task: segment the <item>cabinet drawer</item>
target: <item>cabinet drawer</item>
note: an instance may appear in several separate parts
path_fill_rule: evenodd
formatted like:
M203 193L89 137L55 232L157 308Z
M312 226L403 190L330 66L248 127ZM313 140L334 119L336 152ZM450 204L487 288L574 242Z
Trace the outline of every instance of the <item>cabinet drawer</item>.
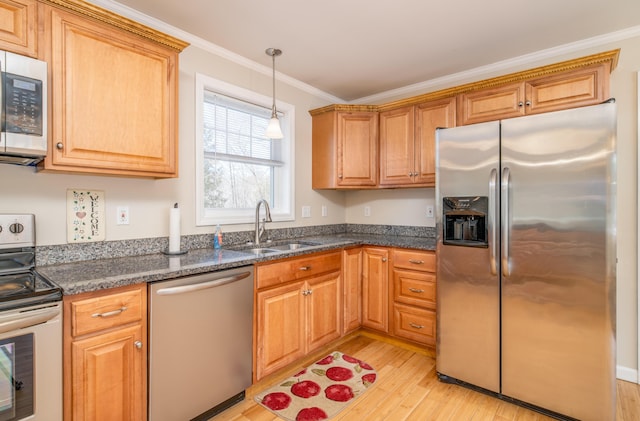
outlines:
M272 263L257 266L256 271L256 288L259 289L276 285L308 277L341 269L341 251L332 253L319 255L298 257Z
M71 303L71 324L73 336L78 336L142 320L143 314L143 304L142 289L128 291L76 301Z
M419 271L435 272L435 252L426 251L395 249L393 253L393 266L396 268L401 268Z
M394 307L394 321L393 334L396 336L429 345L435 346L436 330L436 315L435 311L395 304Z
M412 305L435 309L436 305L436 287L435 274L394 269L393 275L394 279L394 301Z

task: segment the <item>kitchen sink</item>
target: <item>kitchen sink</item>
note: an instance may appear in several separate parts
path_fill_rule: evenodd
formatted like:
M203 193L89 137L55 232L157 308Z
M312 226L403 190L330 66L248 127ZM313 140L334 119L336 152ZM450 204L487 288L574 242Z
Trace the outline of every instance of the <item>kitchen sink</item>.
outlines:
M261 248L253 248L243 249L242 251L248 252L258 256L267 254L279 252L280 250L273 248L263 248L259 247Z
M298 241L294 242L290 242L277 245L269 246L270 249L275 249L281 251L297 250L319 245L319 243L309 242L303 242Z
M292 241L283 240L275 242L268 242L260 246L256 247L252 245L248 245L232 248L235 250L252 254L256 256L262 256L274 253L280 253L290 251L302 250L304 249L322 244L320 243L305 241Z

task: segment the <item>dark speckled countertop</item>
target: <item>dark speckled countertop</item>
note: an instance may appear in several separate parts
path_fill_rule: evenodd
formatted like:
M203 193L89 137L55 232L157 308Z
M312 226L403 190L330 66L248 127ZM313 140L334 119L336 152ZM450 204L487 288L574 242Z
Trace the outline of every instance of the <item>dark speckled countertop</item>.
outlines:
M345 233L339 234L315 236L291 239L290 241L296 240L313 242L318 244L300 250L281 252L257 256L248 252L225 248L218 250L211 248L203 248L191 249L185 254L177 256L170 256L160 253L57 264L38 266L37 271L57 284L63 289L64 296L134 284L161 281L179 277L221 270L299 255L340 248L353 245L369 245L434 250L435 246L434 238L424 237L413 237L397 235L385 235Z

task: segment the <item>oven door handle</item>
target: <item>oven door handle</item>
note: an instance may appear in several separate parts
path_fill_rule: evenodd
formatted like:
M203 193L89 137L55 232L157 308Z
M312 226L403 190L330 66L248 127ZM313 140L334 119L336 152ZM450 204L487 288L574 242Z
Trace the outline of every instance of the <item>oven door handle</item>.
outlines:
M47 308L35 310L28 313L18 313L12 314L4 318L0 319L0 333L8 332L33 326L44 323L60 315L60 311L59 307Z

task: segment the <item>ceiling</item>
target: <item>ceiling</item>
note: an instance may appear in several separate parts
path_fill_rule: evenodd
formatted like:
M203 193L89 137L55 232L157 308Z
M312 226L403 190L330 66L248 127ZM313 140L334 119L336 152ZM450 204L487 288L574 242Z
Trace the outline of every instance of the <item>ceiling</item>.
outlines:
M623 30L640 31L640 0L459 0L455 1L435 0L325 0L319 1L283 0L118 0L89 0L107 8L124 6L177 28L258 64L271 68L271 58L265 54L266 47L280 48L284 53L276 59L276 71L347 102L398 89L544 50Z

